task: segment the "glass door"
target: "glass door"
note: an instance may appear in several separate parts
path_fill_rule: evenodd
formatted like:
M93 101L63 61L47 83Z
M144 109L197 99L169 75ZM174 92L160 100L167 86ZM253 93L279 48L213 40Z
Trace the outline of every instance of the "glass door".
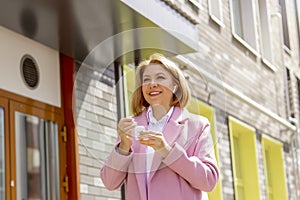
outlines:
M17 199L29 199L35 200L39 199L43 200L50 199L60 200L59 161L58 134L58 127L57 123L34 116L19 112L15 112L15 127L16 149L16 163L17 189Z
M66 165L65 160L61 155L65 155L64 150L65 146L62 143L61 137L59 137L62 126L62 116L52 111L47 111L46 109L42 109L16 102L10 100L10 117L11 143L12 161L11 165L12 167L12 199L25 200L47 200L54 199L56 200L65 199L66 195L61 184L66 173L65 168Z

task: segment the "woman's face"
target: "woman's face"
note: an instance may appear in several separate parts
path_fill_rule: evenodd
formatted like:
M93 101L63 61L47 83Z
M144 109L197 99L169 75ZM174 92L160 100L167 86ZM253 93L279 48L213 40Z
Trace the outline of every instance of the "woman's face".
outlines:
M152 107L156 105L160 105L167 109L167 110L170 108L170 104L173 96L173 92L175 85L174 80L173 82L172 76L167 70L163 68L161 64L160 64L153 63L147 66L146 65L142 78L142 89L143 95L145 99Z

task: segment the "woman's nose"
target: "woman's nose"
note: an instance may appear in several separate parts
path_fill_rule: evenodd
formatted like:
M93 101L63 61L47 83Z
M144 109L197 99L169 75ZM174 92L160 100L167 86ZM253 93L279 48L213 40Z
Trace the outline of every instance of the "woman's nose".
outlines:
M156 80L152 79L150 83L150 86L155 87L157 86L157 84Z

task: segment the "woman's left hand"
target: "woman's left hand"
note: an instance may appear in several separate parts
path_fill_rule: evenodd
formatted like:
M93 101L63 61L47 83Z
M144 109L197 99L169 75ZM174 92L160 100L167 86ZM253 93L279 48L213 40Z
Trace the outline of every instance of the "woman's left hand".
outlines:
M149 131L145 131L139 136L140 140L139 140L141 144L152 147L152 148L164 158L166 157L171 149L171 147L166 141L162 133L161 132Z

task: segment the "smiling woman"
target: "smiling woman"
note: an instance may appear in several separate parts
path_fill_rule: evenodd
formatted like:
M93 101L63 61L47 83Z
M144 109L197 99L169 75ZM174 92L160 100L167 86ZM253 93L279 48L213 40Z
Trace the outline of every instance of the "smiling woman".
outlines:
M180 70L177 65L170 60L163 56L159 54L154 54L147 60L141 62L137 68L136 74L136 89L133 95L132 106L133 111L134 115L138 115L142 112L144 108L149 106L151 104L145 99L146 97L142 95L143 93L143 85L149 85L153 83L164 86L169 89L173 93L172 98L170 105L173 106L185 107L190 99L190 91L188 85L184 76ZM150 75L154 76L154 83L150 76ZM168 81L172 81L172 83L165 83ZM147 71L147 73L144 72Z
M118 139L104 166L101 170L101 177L104 184L108 189L113 190L119 188L125 181L126 185L126 199L137 200L175 199L173 200L194 199L200 200L208 198L206 192L211 191L215 186L219 177L219 173L214 154L214 150L210 132L210 126L208 120L201 116L189 113L185 108L190 98L190 93L187 82L177 65L162 55L158 54L154 54L148 60L144 61L137 67L136 76L136 88L132 96L132 108L134 115L133 117L122 118L117 125ZM138 127L140 131L135 131ZM138 132L139 135L132 134Z

